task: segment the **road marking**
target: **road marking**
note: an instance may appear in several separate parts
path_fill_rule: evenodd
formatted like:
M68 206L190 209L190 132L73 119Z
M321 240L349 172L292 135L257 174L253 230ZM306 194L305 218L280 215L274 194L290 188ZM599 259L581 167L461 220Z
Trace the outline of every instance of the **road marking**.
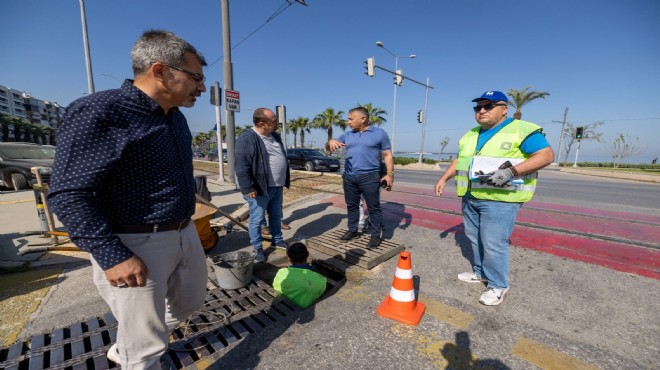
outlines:
M550 370L559 369L597 370L598 368L548 347L526 338L521 337L512 349L512 353L516 356L521 358L541 368Z
M6 201L0 201L0 205L7 205L20 203L29 202L34 202L34 199L20 199L22 200Z
M468 313L425 296L421 295L419 297L419 301L423 302L426 306L426 314L430 315L439 320L447 323L459 329L464 330L471 324L474 319L474 316Z
M441 369L456 369L479 368L486 368L477 358L473 356L470 347L466 348L454 341L441 338L435 333L431 333L429 336L416 332L416 328L397 323L390 329L393 333L404 339L414 342L419 355L429 360L434 368ZM459 331L456 337L468 334L465 332Z

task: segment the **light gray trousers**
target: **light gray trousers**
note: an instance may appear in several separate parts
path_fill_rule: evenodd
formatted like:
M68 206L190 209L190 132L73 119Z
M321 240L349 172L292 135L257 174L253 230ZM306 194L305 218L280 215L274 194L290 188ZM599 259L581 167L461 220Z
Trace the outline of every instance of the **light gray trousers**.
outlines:
M197 232L192 221L186 228L180 231L171 231L154 233L118 234L123 243L146 263L148 270L147 283L145 287L123 288L112 287L107 280L104 272L92 257L94 282L101 296L109 306L118 323L117 346L121 360L121 367L125 370L160 369L160 357L166 351L168 344L169 330L185 319L203 304L206 295L207 271L204 252Z

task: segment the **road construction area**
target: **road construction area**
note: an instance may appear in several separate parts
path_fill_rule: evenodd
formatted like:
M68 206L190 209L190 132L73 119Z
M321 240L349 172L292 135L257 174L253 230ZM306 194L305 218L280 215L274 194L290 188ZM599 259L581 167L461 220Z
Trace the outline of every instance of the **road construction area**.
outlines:
M268 263L254 265L255 283L244 289L220 291L209 281L210 301L222 299L248 303L229 309L230 315L222 326L209 331L215 338L194 341L186 354L171 354L175 368L208 369L346 368L357 369L451 369L474 368L509 369L656 369L660 363L660 329L659 300L660 252L655 248L639 248L640 255L621 256L619 265L598 262L604 259L598 250L580 251L580 238L570 241L550 230L528 235L526 225L516 226L511 253L511 288L500 306L485 306L477 302L485 286L458 281L457 274L470 271L469 250L453 200L432 200L427 189L396 185L392 192L382 192L386 241L409 251L416 299L427 307L418 325L408 325L379 315L376 310L389 295L399 260L398 254L369 267L335 262L327 254L311 253L331 280L330 290L315 304L303 311L280 299L268 287L275 270L287 263L282 250L268 249ZM69 336L81 335L78 329L98 334L98 347L93 347L94 337L80 342L81 352L110 347L113 330L101 333L104 324L111 329L112 321L90 278L92 270L85 252L45 252L16 255L18 250L32 244L48 243L50 239L27 233L40 229L33 191L5 192L0 197L0 338L0 369L14 368L22 356L23 363L42 355L42 368L57 368L54 344L61 340L65 359L77 348ZM340 184L335 175L297 172L291 188L285 192L284 219L292 228L284 231L286 241L323 241L332 247L332 239L324 239L346 229L346 210ZM233 184L217 182L217 174L206 174L213 204L242 221L247 217L242 196ZM223 232L217 245L207 255L250 250L248 233L236 224ZM646 261L643 268L628 269L618 266L638 257ZM102 368L102 363L91 359L75 368ZM660 227L660 216L644 221ZM189 334L179 332L176 342L180 344ZM575 252L556 253L569 247ZM101 361L104 357L100 350L95 356ZM36 354L27 360L26 352Z

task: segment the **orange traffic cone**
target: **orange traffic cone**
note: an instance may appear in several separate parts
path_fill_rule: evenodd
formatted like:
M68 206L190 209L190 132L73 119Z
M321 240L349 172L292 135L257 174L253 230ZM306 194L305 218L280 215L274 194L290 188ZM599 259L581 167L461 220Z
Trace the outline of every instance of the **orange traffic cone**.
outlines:
M377 309L378 314L383 317L389 318L403 323L409 325L418 325L425 311L425 305L421 302L416 301L415 298L410 251L401 252L391 290L390 295L385 298Z

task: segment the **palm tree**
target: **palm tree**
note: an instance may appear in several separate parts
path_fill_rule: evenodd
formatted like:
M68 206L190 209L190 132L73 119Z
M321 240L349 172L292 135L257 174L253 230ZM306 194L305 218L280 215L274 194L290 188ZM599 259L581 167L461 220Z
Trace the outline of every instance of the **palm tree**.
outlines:
M201 150L205 150L206 148L206 144L209 138L208 134L206 133L200 132L193 138L192 143L197 149Z
M236 126L235 129L235 138L238 138L243 131L251 129L254 126L250 125L246 125L244 126Z
M304 142L305 132L310 133L311 131L309 118L305 117L299 117L290 120L288 126L287 124L287 129L294 134L294 147L297 147L297 133L300 132L300 139L301 147L304 147Z
M335 112L334 108L327 108L324 112L317 115L314 119L311 124L313 128L319 128L327 130L328 141L333 138L333 126L337 126L344 130L347 128L347 124L343 117L344 111L339 111Z
M526 91L532 86L528 84L523 90L519 91L515 89L511 89L506 93L513 99L508 104L516 109L513 117L518 120L522 118L521 108L528 103L536 99L540 98L544 98L551 94L547 92L531 91Z
M388 115L386 111L380 108L372 106L372 103L368 103L364 105L358 103L357 105L366 109L369 114L369 123L376 126L380 126L384 123L388 120L383 116Z

